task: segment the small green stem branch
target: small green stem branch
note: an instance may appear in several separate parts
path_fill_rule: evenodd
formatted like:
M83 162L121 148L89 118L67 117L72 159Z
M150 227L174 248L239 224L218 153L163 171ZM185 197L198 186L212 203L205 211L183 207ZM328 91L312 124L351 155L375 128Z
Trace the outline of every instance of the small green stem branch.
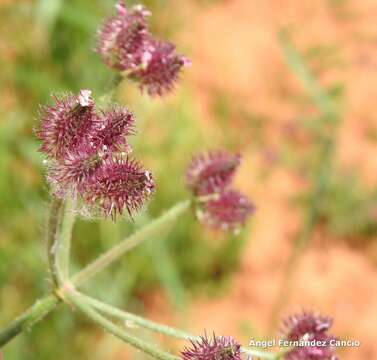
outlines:
M83 294L80 293L76 296L79 296L86 302L90 305L95 308L99 311L110 316L118 318L133 325L136 325L151 331L180 339L187 340L194 340L199 338L198 336L192 335L175 328L160 324L152 321L140 316L119 309Z
M160 350L154 346L130 334L101 315L86 302L82 298L77 292L73 291L69 291L64 294L65 298L77 308L105 330L129 344L138 349L148 354L157 359L162 360L178 360L180 358L166 352Z
M154 220L147 225L119 243L96 259L77 274L73 276L71 280L74 285L78 286L88 280L102 270L121 257L127 252L140 244L147 239L159 234L162 229L172 223L190 207L191 202L187 200L176 205L158 218Z
M17 318L7 327L0 332L0 348L3 346L16 336L22 332L32 327L33 325L41 320L57 306L60 300L54 295L50 295L46 297L36 301L34 305Z

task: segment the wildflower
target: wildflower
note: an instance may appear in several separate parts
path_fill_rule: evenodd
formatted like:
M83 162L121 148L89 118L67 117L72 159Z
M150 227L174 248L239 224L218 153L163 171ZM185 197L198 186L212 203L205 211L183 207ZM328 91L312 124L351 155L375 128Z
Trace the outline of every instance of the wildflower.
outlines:
M197 211L198 218L203 222L209 226L217 229L238 231L244 224L247 218L255 209L254 205L242 194L234 190L228 190L219 194L217 198L216 197L212 200L206 201L201 208Z
M60 198L71 196L85 201L91 210L101 209L101 213L114 219L117 214L122 214L125 207L130 215L132 211L139 210L155 187L151 173L147 171L137 162L126 156L131 150L126 137L135 133L133 114L124 107L114 105L109 109L97 111L93 100L90 96L90 91L82 90L77 96L70 94L64 97L55 98L55 104L44 108L41 118L41 125L37 133L42 142L41 151L47 155L47 178L53 190L54 195Z
M143 168L138 162L127 157L119 156L106 158L102 164L87 181L83 190L83 196L88 204L94 207L98 206L106 216L111 216L114 220L118 214L121 215L125 207L129 214L140 209L145 201L153 191L155 186L151 173Z
M94 108L94 103L89 90L81 90L79 95L68 94L62 97L54 96L55 103L50 106L43 106L40 113L41 125L37 132L37 136L43 142L39 150L46 154L49 158L56 159L60 159L69 152L74 150L83 140L86 135L91 132L97 121L97 115Z
M240 164L240 156L237 154L233 154L223 151L218 151L214 152L210 152L207 154L200 154L194 157L188 167L186 174L186 182L188 186L196 196L203 196L224 190L231 182L237 169Z
M183 360L240 360L241 358L240 344L237 343L236 340L231 337L217 336L214 333L213 338L208 339L207 335L200 337L200 340L191 340L191 346L184 348L181 354Z
M240 163L240 155L234 154L223 151L218 151L198 155L193 158L186 171L186 183L188 187L192 192L194 196L196 208L196 214L199 220L205 224L216 229L229 230L237 232L245 223L248 216L254 212L255 208L253 204L242 194L229 188L235 173Z
M147 17L151 14L142 5L133 6L129 11L121 0L116 5L117 12L115 16L108 18L98 32L97 45L97 51L101 56L104 62L110 67L122 71L128 70L133 68L139 66L143 54L149 39L149 32L147 24Z
M146 91L151 96L161 96L173 90L175 83L178 79L182 67L190 65L190 61L185 57L176 53L173 43L157 40L150 34L147 22L150 12L140 5L127 9L122 0L116 4L117 14L106 20L102 27L99 29L97 39L97 51L108 66L122 72L126 76L138 82L142 91Z
M332 319L309 312L303 312L300 314L294 315L289 317L283 321L283 335L286 340L293 341L297 341L302 340L310 342L314 341L318 341L318 344L310 343L310 346L302 346L296 347L283 356L285 360L336 360L337 356L335 355L334 350L330 345L331 340L335 339L335 337L327 333L332 325Z
M175 82L178 80L182 67L191 65L190 61L185 57L176 53L175 49L175 45L169 42L165 42L157 40L150 40L148 48L144 53L140 66L130 72L129 77L139 82L142 91L146 91L151 96L162 96L174 89Z

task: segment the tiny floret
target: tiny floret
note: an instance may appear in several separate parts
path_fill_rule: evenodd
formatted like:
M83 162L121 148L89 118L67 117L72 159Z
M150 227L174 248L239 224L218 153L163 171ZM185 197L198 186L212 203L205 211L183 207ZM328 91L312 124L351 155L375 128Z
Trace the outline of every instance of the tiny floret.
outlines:
M175 47L172 43L153 40L155 41L150 41L148 49L143 53L141 66L130 72L129 77L139 82L141 90L146 92L151 96L162 96L172 91L183 67L189 66L192 63L185 57L175 52Z
M119 1L116 5L116 15L108 18L98 32L97 45L97 51L100 55L105 63L110 67L122 71L129 70L139 65L143 54L147 46L150 37L147 22L147 18L151 13L140 5L127 9L123 1Z
M60 159L69 152L73 151L82 141L85 136L92 131L95 126L97 119L97 115L94 108L94 102L90 96L91 92L88 90L81 90L79 95L68 94L61 96L53 96L55 101L53 105L45 106L41 108L40 115L41 123L36 135L42 142L40 150L50 158Z
M127 157L118 156L113 158L111 157L105 160L86 184L83 195L88 204L103 211L104 215L115 219L117 214L122 215L124 207L131 216L134 211L140 210L145 201L153 191L155 187L154 181L150 172L145 170L142 165L134 160Z
M216 151L205 154L201 154L194 156L189 165L186 172L186 183L194 198L195 207L197 218L207 226L217 229L238 232L245 223L248 216L252 214L255 210L254 205L242 194L234 190L230 187L236 171L240 164L241 159L239 155L223 151Z
M181 353L182 357L182 360L241 360L241 346L235 339L231 337L221 336L217 336L214 334L212 338L208 338L207 335L201 337L197 340L192 340L190 346L183 349Z
M237 169L240 164L240 155L222 151L214 151L207 154L199 154L193 158L186 171L186 182L188 186L193 192L196 195L201 196L223 191L231 182Z
M131 150L126 137L135 134L134 123L135 122L134 115L126 108L122 106L112 106L111 108L103 112L97 127L96 131L92 133L91 139L92 145L104 151L109 150L122 150L127 153Z
M242 194L234 190L229 190L219 194L218 199L209 200L198 212L199 219L209 226L217 229L238 231L245 223L247 218L255 209L254 205Z

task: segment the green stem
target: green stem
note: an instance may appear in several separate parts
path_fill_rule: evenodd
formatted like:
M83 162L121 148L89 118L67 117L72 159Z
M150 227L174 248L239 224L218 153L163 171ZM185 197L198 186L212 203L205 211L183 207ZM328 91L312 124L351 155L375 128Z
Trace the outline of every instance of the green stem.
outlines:
M142 243L145 239L162 230L164 226L175 220L180 215L184 213L190 206L190 201L186 200L178 204L140 230L109 250L73 277L71 282L75 285L80 285L99 272L103 270L114 261L131 249ZM31 326L42 318L38 315L40 310L40 304L49 304L52 297L54 300L54 306L46 306L44 317L49 312L53 310L59 301L55 295L50 295L38 301L22 315L16 319L7 327L0 332L0 347L4 345L11 340L25 329ZM48 261L53 277L54 284L58 289L59 283L63 280L58 278L59 270L57 266L55 255L55 251L51 251L51 249L55 250L57 231L59 227L62 203L59 199L53 199L48 229ZM31 321L36 317L37 321Z
M2 347L21 332L32 327L36 323L40 321L58 305L59 301L57 297L53 295L50 295L46 297L36 301L34 305L17 318L7 327L1 331L0 336L0 348Z
M178 204L144 227L122 241L96 259L77 274L72 277L71 282L77 287L98 273L125 254L127 252L140 244L147 239L155 235L160 233L162 229L173 222L179 216L185 212L190 206L191 202L187 200Z
M198 336L195 336L174 328L151 321L142 317L119 309L83 294L81 293L76 295L79 296L89 304L101 312L120 319L130 322L146 329L152 331L163 334L168 336L186 340L193 340L198 339Z
M53 197L50 208L50 213L48 222L47 237L47 253L48 263L54 287L58 287L61 283L59 266L57 260L57 254L59 251L59 231L61 223L62 213L63 206L64 204L63 200Z
M131 313L119 309L83 294L76 292L76 295L88 304L103 313L126 321L129 321L146 329L154 332L184 340L199 340L200 336L193 335L172 327L160 324ZM249 348L250 347L242 347L242 352L243 352L249 355L257 356L264 359L272 359L276 360L282 357L284 353L270 353Z
M59 243L59 248L57 256L59 265L58 269L61 273L62 280L67 280L69 277L70 255L71 240L73 227L75 222L75 200L68 198L65 203L64 215L60 234Z
M258 350L247 347L242 347L241 351L246 354L250 356L257 357L255 358L262 359L275 360L279 359L280 355L276 353L271 353Z
M175 356L163 351L148 343L130 334L101 315L83 300L79 294L74 291L70 291L65 293L66 299L74 305L78 309L99 325L105 330L129 344L134 347L148 354L157 359L162 360L179 360L179 358Z

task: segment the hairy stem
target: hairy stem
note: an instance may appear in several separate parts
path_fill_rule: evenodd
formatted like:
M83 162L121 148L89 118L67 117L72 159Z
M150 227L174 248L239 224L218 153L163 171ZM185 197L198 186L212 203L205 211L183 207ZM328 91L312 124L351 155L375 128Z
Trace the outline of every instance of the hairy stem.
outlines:
M247 347L242 347L242 352L250 356L252 356L252 359L254 359L254 357L258 359L265 359L272 360L276 360L280 358L280 355L277 353L271 353L254 349Z
M57 254L59 250L59 232L61 224L62 218L62 212L64 205L63 200L53 197L51 203L48 223L47 236L47 256L49 268L54 287L58 287L61 283L59 266L57 259Z
M73 277L71 281L74 285L80 285L96 274L104 269L128 251L140 244L149 237L160 231L166 226L174 221L189 208L191 202L188 200L179 203L140 230L109 250ZM2 347L25 329L30 327L40 320L51 311L55 308L59 301L58 297L54 293L39 300L23 314L14 320L5 328L0 333L0 347ZM57 266L55 254L54 244L56 247L57 233L60 222L62 207L62 202L57 199L53 199L51 206L51 213L48 226L48 261L53 277L53 281L56 289L63 284L63 279L59 278L60 270ZM43 316L41 316L41 308L44 309Z
M179 358L173 355L163 351L159 349L153 345L142 340L130 334L101 315L86 302L82 300L81 296L75 291L65 292L65 298L75 306L79 310L89 317L92 320L99 325L105 330L129 344L134 347L148 354L157 359L162 360L179 360Z
M101 312L110 316L118 318L123 320L128 321L145 329L171 337L186 340L199 340L200 336L193 335L176 328L160 324L152 321L140 316L119 309L83 294L76 292L76 295L89 305ZM242 352L247 353L245 354L256 356L263 359L272 359L276 360L281 358L283 356L283 352L275 353L271 353L254 349L247 347L242 347Z
M17 318L7 327L0 332L0 348L2 347L16 336L23 331L32 327L33 325L41 320L57 306L60 300L54 295L50 295L46 297L36 301L34 305Z
M61 273L62 280L66 280L69 278L70 256L70 252L72 232L75 221L75 200L68 198L65 202L64 216L63 217L62 224L59 241L59 247L57 256L59 265L58 269Z
M170 224L174 221L190 207L191 202L187 200L176 205L156 219L152 221L147 225L122 241L96 259L77 274L72 277L71 282L77 287L101 271L122 256L127 252L140 244L147 239L159 234L162 229Z
M178 329L157 323L140 316L119 309L95 299L81 293L77 294L90 305L98 310L103 313L123 320L139 326L151 331L155 332L180 339L188 340L192 339L193 340L198 339L198 336L191 335Z

